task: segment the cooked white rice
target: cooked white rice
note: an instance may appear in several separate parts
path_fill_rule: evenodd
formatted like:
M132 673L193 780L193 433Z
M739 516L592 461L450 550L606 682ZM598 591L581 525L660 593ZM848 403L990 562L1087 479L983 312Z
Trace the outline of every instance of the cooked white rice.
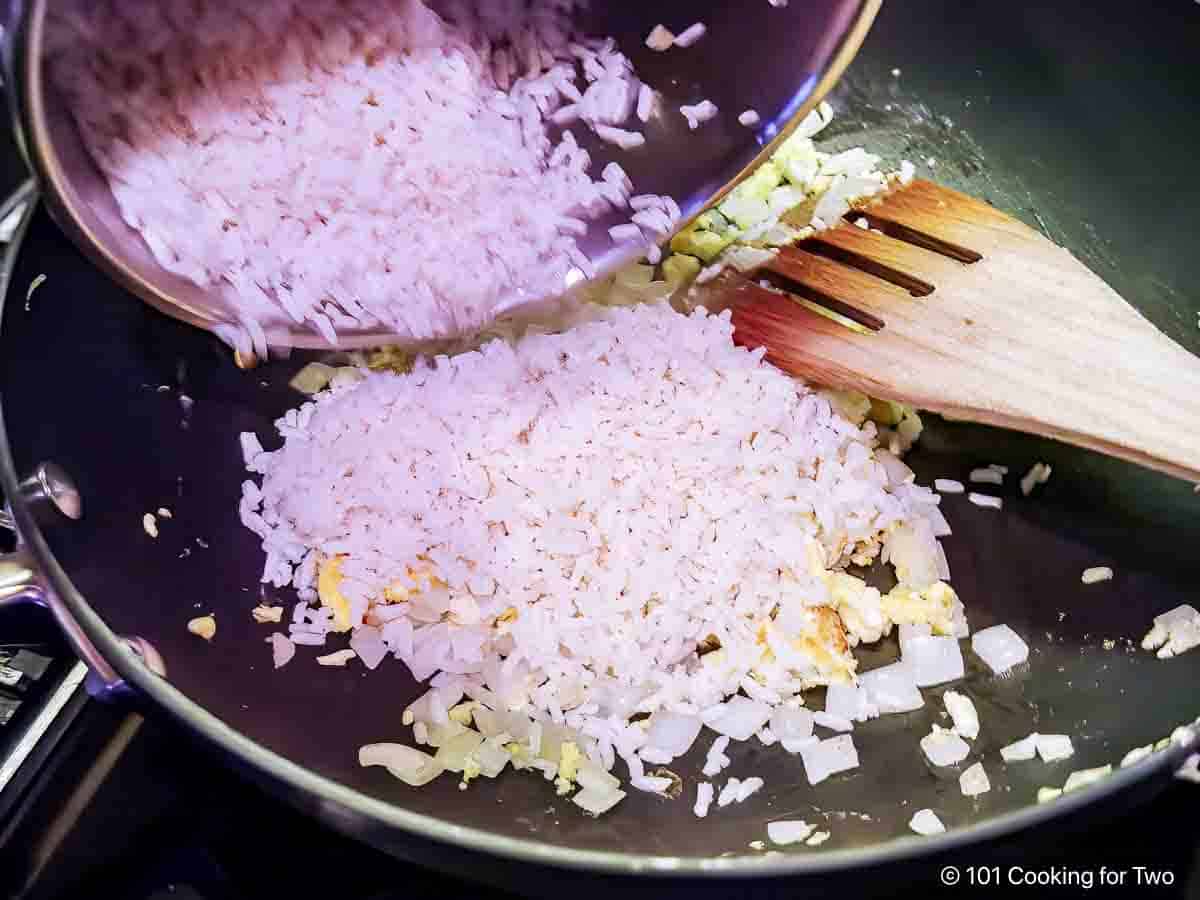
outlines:
M996 496L983 494L976 492L968 492L968 498L969 502L978 507L994 509L998 510L1002 508L1003 502L1002 498Z
M1097 566L1084 569L1081 575L1081 582L1086 585L1112 580L1114 576L1114 572L1112 568L1107 566Z
M167 270L229 297L241 320L217 329L237 349L266 354L264 325L296 322L334 341L339 329L382 328L416 340L476 331L516 297L557 294L571 269L591 270L575 242L588 221L611 210L611 190L590 177L590 158L568 131L557 137L547 123L580 121L620 151L640 146L645 137L621 126L632 118L640 84L626 58L608 41L585 39L571 32L575 0L438 0L436 14L420 0L330 3L267 0L249 5L226 0L164 5L153 0L109 0L52 11L48 40L53 79L71 107L85 144L110 184L122 215Z
M517 710L529 720L570 728L593 763L609 769L617 756L662 765L692 743L701 724L740 741L787 723L771 710L800 702L803 689L854 677L849 645L876 640L891 629L889 598L838 570L852 559L865 564L882 551L898 568L897 604L938 579L938 534L946 533L935 495L877 459L875 425L843 419L825 398L734 345L728 315L681 315L660 304L610 310L564 334L528 336L515 345L496 340L477 351L418 365L411 373L374 372L331 387L277 422L283 446L264 452L256 438L243 440L249 467L263 483L246 482L241 513L268 553L263 581L298 588L302 599L290 628L292 641L307 644L343 628L379 640L422 681L434 675L432 695L470 696L492 710ZM332 566L341 610L310 607ZM942 585L935 628L962 616L953 593ZM631 715L670 712L681 720L647 730L629 722ZM427 737L439 721L432 708L411 717ZM710 775L729 763L720 740L708 754ZM444 698L421 707L447 708L458 700ZM854 764L840 755L830 772Z
M645 43L646 47L657 52L662 52L668 50L673 46L675 40L675 36L671 31L661 24L657 24L650 32L647 36Z
M691 46L700 40L707 33L707 27L703 22L698 22L693 24L677 35L674 39L674 46L686 48Z
M691 130L695 130L701 125L713 119L719 112L718 107L711 101L706 99L692 105L684 105L680 107L680 112L685 118Z
M655 100L655 94L652 88L648 85L644 83L640 86L635 110L637 117L643 123L648 122L653 111Z

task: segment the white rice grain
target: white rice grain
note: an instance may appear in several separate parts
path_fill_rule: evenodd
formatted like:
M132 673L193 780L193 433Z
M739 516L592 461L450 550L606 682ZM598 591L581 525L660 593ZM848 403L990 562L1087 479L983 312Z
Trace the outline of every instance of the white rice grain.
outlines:
M969 474L969 480L973 483L985 483L997 485L1002 485L1004 481L1004 474L990 467L973 469Z
M674 46L686 48L691 46L703 38L707 31L706 25L701 22L697 22L687 28L682 32L674 37Z
M637 224L626 223L610 227L609 234L614 243L624 243L632 241L640 241L642 237L641 231Z
M648 122L652 114L655 100L655 93L649 85L642 83L639 89L636 105L636 114L638 119L644 123Z
M1052 473L1052 468L1047 464L1040 462L1034 464L1020 480L1020 487L1021 491L1024 496L1029 496L1037 485L1046 483L1049 479Z
M661 24L657 24L650 32L645 41L646 47L657 52L662 52L671 48L675 42L675 36L671 31Z
M751 777L741 781L738 787L736 802L742 803L763 787L764 783L763 779L759 777Z
M329 666L344 667L350 660L355 658L357 654L351 649L342 649L316 658L316 662L322 666Z
M1081 582L1086 585L1094 584L1104 581L1112 580L1114 576L1114 572L1112 568L1107 566L1088 567L1081 573Z
M600 124L594 127L596 135L604 141L617 146L623 150L633 149L645 145L644 135L639 132L622 129L607 125Z
M964 492L965 488L961 481L951 479L939 478L934 480L934 488L938 493L959 494Z
M982 508L1001 509L1003 505L1002 498L990 495L981 494L976 492L969 492L968 499L972 504Z
M730 777L727 781L716 800L718 807L725 807L737 801L740 792L741 784L740 780L734 777Z
M719 110L717 106L709 100L705 100L693 105L681 105L680 112L687 121L690 129L695 130L701 125L711 120L718 114Z

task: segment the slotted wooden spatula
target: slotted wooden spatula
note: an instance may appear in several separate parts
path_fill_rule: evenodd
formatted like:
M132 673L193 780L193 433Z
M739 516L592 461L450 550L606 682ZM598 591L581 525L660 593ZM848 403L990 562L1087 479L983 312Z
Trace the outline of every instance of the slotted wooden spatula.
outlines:
M771 363L806 380L912 404L953 417L1037 433L1109 454L1200 483L1200 360L1167 338L1070 253L1019 222L976 199L920 179L850 212L845 222L781 253L749 277L727 272L710 284L716 305L732 306L736 342L749 347L765 347ZM786 294L762 287L763 279ZM850 221L864 218L869 230Z

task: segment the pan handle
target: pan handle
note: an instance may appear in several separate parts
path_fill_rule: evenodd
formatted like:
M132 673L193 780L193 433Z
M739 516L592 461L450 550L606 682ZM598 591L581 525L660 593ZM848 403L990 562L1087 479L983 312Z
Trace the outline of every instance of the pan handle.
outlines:
M116 699L128 693L128 686L113 667L97 650L84 631L39 572L32 554L19 542L17 548L12 554L0 555L0 606L32 603L47 609L54 618L71 647L91 672L86 686L91 695L103 700ZM18 486L22 502L40 519L75 520L82 516L82 500L70 477L58 465L43 462ZM137 636L123 639L128 647L156 674L165 675L165 669L161 656L147 640ZM19 535L9 510L0 510L0 526Z
M69 610L40 574L32 555L23 545L8 506L0 505L0 528L18 535L16 552L0 555L0 606L32 603L47 609L55 619L74 652L89 667L88 692L99 699L115 699L129 692L124 680L98 651ZM49 524L80 518L82 514L82 499L70 476L54 463L42 463L18 485L19 500L35 517ZM0 272L0 295L7 293L16 256L38 200L37 184L29 178L0 205L0 223L16 212L20 220L9 240ZM161 656L149 642L140 637L124 638L128 647L156 674L162 675L166 672Z

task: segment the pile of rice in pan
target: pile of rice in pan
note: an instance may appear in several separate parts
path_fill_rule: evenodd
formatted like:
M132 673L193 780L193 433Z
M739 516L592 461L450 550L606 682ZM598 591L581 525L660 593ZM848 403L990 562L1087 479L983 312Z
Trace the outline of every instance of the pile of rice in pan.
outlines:
M661 216L629 207L633 187L617 159L645 142L640 130L655 98L611 40L574 33L575 0L319 0L202 0L177 4L154 0L102 0L52 9L46 34L51 76L72 113L85 145L113 191L122 216L167 270L230 298L242 321L218 329L232 345L266 358L265 323L295 322L335 343L339 330L384 330L413 341L469 333L521 298L551 296L592 268L575 241L598 216L642 219L619 234L648 243L674 229L680 211L665 197ZM609 164L594 164L570 128L594 132L611 152Z
M254 434L242 435L247 466L259 479L245 481L241 519L260 536L267 556L264 582L297 588L301 599L283 642L322 646L344 633L363 664L374 669L391 655L432 687L403 716L419 745L387 743L362 748L362 763L383 765L410 784L421 784L444 771L495 777L507 765L537 769L590 813L602 813L624 797L623 786L664 793L679 786L664 766L688 750L706 726L727 741L756 738L802 755L811 781L857 763L850 735L820 742L800 692L821 685L855 686L854 645L877 641L898 625L929 635L963 636L968 632L961 603L943 579L949 575L938 538L949 531L937 500L881 442L874 422L840 413L830 398L785 375L733 342L729 314L682 313L662 303L607 309L567 332L493 341L471 352L419 361L410 372L374 371L340 379L277 422L281 446L266 452ZM881 558L893 565L899 584L885 594L844 569ZM886 712L886 697L866 696L846 717ZM842 721L831 693L824 725ZM714 774L727 759L718 747L711 755Z

